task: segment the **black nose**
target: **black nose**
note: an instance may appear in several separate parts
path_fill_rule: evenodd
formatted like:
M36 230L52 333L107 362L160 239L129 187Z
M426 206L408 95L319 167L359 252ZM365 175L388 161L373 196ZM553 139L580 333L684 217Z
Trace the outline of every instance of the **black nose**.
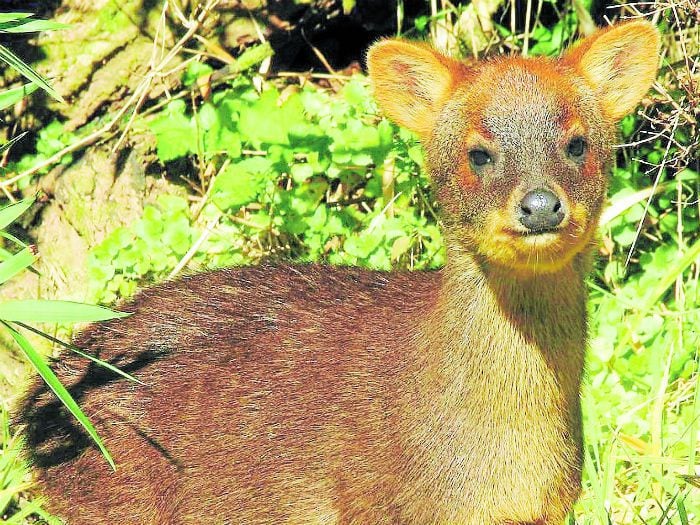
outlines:
M562 203L556 194L549 189L539 188L528 192L523 198L520 204L520 213L519 220L527 229L534 233L538 233L555 228L561 223L564 218L565 214Z

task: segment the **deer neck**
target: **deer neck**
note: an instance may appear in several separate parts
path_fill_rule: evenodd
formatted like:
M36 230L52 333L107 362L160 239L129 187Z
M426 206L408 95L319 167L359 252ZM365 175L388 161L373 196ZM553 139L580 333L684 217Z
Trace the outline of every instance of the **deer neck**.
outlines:
M557 272L520 277L511 270L492 266L472 253L448 248L448 259L444 269L436 306L427 316L420 330L418 349L425 370L429 370L450 403L482 403L491 407L496 401L505 411L532 401L541 405L542 398L551 395L553 403L567 405L566 410L577 411L586 337L586 290L584 279L588 269L585 254L575 257L569 265ZM499 402L504 393L515 392L515 395ZM544 385L552 391L541 391Z

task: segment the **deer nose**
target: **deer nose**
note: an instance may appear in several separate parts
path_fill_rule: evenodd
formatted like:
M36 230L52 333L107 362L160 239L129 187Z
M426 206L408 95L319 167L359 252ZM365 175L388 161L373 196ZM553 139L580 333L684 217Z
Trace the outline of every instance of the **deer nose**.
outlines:
M562 202L556 194L550 190L545 188L540 188L528 192L522 199L520 203L520 208L519 221L532 233L539 233L556 228L563 221L565 214Z

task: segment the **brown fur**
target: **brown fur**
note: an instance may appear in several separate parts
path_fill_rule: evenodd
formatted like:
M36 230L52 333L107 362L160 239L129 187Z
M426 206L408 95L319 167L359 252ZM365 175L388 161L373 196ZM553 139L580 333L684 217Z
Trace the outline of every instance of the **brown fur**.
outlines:
M146 386L132 383L69 355L57 367L57 373L99 429L118 466L114 474L94 446L39 381L28 395L19 414L37 477L52 509L72 524L184 524L207 523L551 525L561 523L580 491L582 437L579 395L586 336L586 294L584 279L590 265L592 238L605 193L605 170L619 110L606 105L638 101L653 80L658 37L652 26L639 22L597 33L561 60L506 58L466 66L422 46L399 41L380 41L372 49L367 60L379 103L391 117L421 134L442 208L448 252L446 268L438 272L388 273L314 266L285 266L219 270L143 290L126 308L135 315L89 328L74 342L138 377ZM556 232L528 235L515 216L525 192L543 185L557 193L568 213ZM565 157L566 145L574 135L585 135L589 150L580 162ZM469 164L469 149L487 148L495 162L478 171ZM593 72L581 72L581 62L597 64ZM604 71L601 55L615 72Z

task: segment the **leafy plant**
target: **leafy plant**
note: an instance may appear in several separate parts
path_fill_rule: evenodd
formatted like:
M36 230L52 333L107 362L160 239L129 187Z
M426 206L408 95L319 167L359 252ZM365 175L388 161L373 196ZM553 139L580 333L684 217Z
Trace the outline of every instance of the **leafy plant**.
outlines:
M102 307L62 301L28 300L0 301L0 324L16 343L27 359L70 412L85 429L100 449L108 462L114 468L114 462L91 423L66 389L61 383L36 349L18 328L23 328L56 342L60 342L48 335L25 324L29 322L89 322L121 317L125 315ZM7 227L20 217L35 201L31 198L10 204L0 209L0 236L21 249L16 254L3 248L0 252L0 286L33 265L37 258L35 247L28 246L6 231ZM0 106L6 107L32 91L38 86L60 101L61 97L48 83L45 79L6 48L0 44L0 59L17 70L29 80L30 84L0 93ZM0 18L0 32L13 33L39 31L67 27L62 24L41 20L32 20L30 13L1 13ZM80 352L85 356L114 371L132 379L108 364ZM0 152L6 150L14 141L0 146ZM50 127L46 131L47 135L53 131Z
M217 92L194 113L180 100L171 103L144 123L156 135L158 156L165 164L192 155L216 166L217 175L207 182L210 199L196 215L182 198L161 196L156 205L147 207L139 223L113 232L90 254L90 272L95 299L108 302L133 292L138 281L160 279L168 275L205 231L205 226L218 216L218 227L190 255L194 267L250 264L266 256L289 257L304 261L326 260L335 264L352 264L387 269L397 265L415 268L439 267L443 261L442 243L425 177L421 172L421 148L412 135L377 117L365 80L357 77L347 83L338 97L311 85L290 93L269 86L259 95L250 80L240 77L228 88Z
M18 12L11 13L0 13L0 33L25 33L67 28L68 26L52 21L32 19L32 13ZM5 46L0 43L0 60L21 73L31 83L22 87L27 88L32 85L41 88L58 101L63 101L62 97L51 87L48 81L30 66L24 62ZM19 100L27 93L23 91L15 92L14 96L18 96L15 102Z
M10 300L0 302L0 323L20 348L25 356L48 385L94 440L110 464L114 468L113 460L89 420L28 339L17 328L30 328L24 323L31 322L89 322L121 317L127 315L102 307L62 301L32 300ZM0 259L0 285L31 266L36 261L36 253L33 247L24 245L17 239L3 231L33 204L34 199L26 199L0 209L0 235L24 247L18 252ZM38 330L31 330L39 334L56 341ZM113 369L110 365L93 358L97 362Z

